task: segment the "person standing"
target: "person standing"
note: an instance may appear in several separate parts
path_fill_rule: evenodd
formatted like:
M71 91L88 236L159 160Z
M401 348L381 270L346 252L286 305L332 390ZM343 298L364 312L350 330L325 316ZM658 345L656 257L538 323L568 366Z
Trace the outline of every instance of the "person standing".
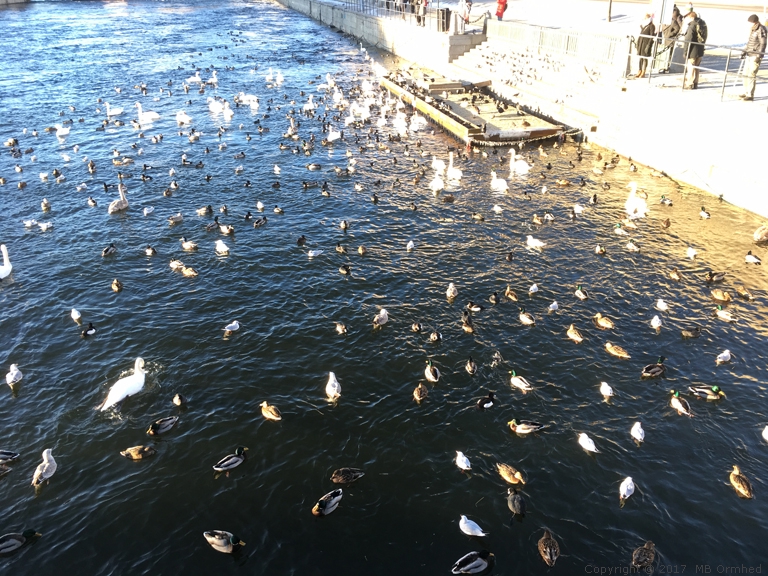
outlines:
M417 25L424 27L426 20L426 9L428 0L416 0L417 14Z
M653 22L653 18L651 14L646 14L641 26L640 36L637 41L637 52L639 59L639 71L635 78L643 78L650 58L652 53L655 40L655 26Z
M501 21L505 12L506 12L508 4L508 0L497 0L497 3L495 15L496 15L498 20Z
M750 34L744 50L741 56L744 61L743 77L744 93L738 97L745 101L752 101L754 98L754 93L756 85L756 76L766 49L766 44L767 34L766 27L760 24L757 14L752 14L748 19L750 25Z
M677 38L680 33L682 25L682 17L678 8L675 5L672 12L672 19L670 23L662 28L662 33L664 40L664 66L658 71L661 73L669 73L670 66L672 62L674 52Z
M706 25L697 16L696 12L689 12L684 19L684 25L687 25L684 40L685 44L686 66L683 82L683 89L698 89L699 71L698 67L704 54L704 44L706 41Z

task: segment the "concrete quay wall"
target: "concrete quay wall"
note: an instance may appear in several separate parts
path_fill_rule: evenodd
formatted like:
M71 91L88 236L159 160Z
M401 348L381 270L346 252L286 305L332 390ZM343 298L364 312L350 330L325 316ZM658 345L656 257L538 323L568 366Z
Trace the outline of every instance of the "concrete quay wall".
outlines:
M12 5L27 3L29 0L0 0L0 8L7 6Z

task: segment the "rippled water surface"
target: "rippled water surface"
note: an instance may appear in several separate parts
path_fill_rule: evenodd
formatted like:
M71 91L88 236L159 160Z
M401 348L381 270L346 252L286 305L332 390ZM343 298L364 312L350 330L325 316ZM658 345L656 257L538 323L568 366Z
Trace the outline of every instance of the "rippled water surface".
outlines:
M497 554L497 574L545 573L535 545L546 526L560 542L562 556L553 572L581 574L587 565L628 566L632 550L648 539L656 543L662 565L752 566L763 562L768 522L766 416L766 273L743 262L747 250L768 257L750 238L760 220L700 192L629 170L626 158L602 177L591 172L598 150L587 150L579 163L572 143L543 159L530 147L535 166L527 177L509 177L507 150L455 160L465 177L448 188L456 203L436 199L429 190L431 154L444 158L455 141L431 127L394 144L366 139L369 127L345 130L345 141L323 148L321 122L300 116L300 108L327 72L347 91L368 76L369 64L355 41L270 2L35 3L0 13L2 141L17 137L24 157L0 154L0 241L9 248L14 273L0 283L0 366L18 363L25 376L19 387L0 393L0 447L23 453L0 483L0 534L34 527L45 535L1 564L7 574L60 574L64 565L82 574L443 574L465 552L485 547ZM649 192L650 214L631 235L642 251L630 254L611 228L622 216L627 184L633 180ZM110 385L129 372L137 355L147 360L146 388L115 412L96 412ZM361 467L367 476L345 488L341 507L326 519L309 514L316 499L333 489L330 473L341 466ZM507 462L524 471L529 514L512 522L495 462ZM717 383L728 397L715 404L689 398L696 418L679 417L669 406L669 390ZM736 324L717 320L704 274L709 269L729 272L722 287L732 293ZM258 95L261 109L237 108L231 122L207 112L207 96ZM296 107L300 137L318 136L311 158L278 148L288 124L285 114ZM207 529L230 529L248 543L232 558L212 551L200 534ZM29 481L44 449L52 448L60 469L37 496ZM236 226L234 238L204 230L212 218L194 213L205 204L230 207L222 221ZM211 465L239 445L249 446L249 459L229 476L215 477ZM443 374L421 406L411 399L429 357ZM487 297L511 285L537 326L521 326L516 303L491 304ZM739 499L727 480L733 463L741 466L757 493L752 501ZM219 88L184 94L181 84L199 66L205 79L217 68ZM125 172L130 210L121 215L107 215L119 172ZM141 134L128 123L136 101L162 117ZM537 436L517 437L506 425L512 418L538 420L549 427ZM157 447L158 456L138 463L122 459L118 451L143 442ZM151 420L180 414L177 428L154 441L144 433ZM106 115L98 97L124 109L125 126L96 130ZM473 336L461 329L461 311L469 299L483 304ZM643 382L639 371L659 355L667 356L667 378ZM470 541L457 527L463 513L491 533L482 542ZM191 115L201 140L191 144L173 120L179 109ZM84 341L68 313L73 306L99 331ZM338 404L325 401L327 371L335 371L343 390ZM261 201L269 224L256 230L242 218ZM490 170L510 179L511 195L496 195L490 191ZM264 421L258 405L265 399L281 408L283 422ZM42 129L72 118L72 133L62 142ZM638 490L621 509L618 484L632 475ZM513 368L536 388L526 395L508 385ZM347 165L347 151L358 161L352 178L337 178L331 167ZM588 432L602 452L591 457L576 442L579 433ZM617 322L614 331L599 331L589 319L599 311ZM625 347L633 357L623 362L605 353L607 340ZM456 449L470 457L473 472L462 475L453 462ZM636 447L628 433L634 421L642 421L647 441ZM199 271L190 279L168 268L175 257ZM303 180L328 180L331 197L301 186ZM281 88L269 87L264 78L270 66L286 76ZM483 413L474 404L492 389L500 402ZM381 330L372 330L371 318L383 306L391 319ZM548 243L542 254L525 250L527 233ZM613 385L617 396L606 403L598 392L601 380ZM701 338L683 341L680 329L701 324ZM112 166L113 150L136 160L130 167ZM586 338L577 346L564 333L573 322ZM67 177L61 184L37 176L56 167ZM22 219L54 223L53 230L25 229ZM212 246L222 237L232 250L228 257L216 256ZM754 290L751 303L735 297L737 283ZM200 243L197 253L181 252L180 236ZM242 330L225 339L221 328L237 318ZM540 227L530 222L549 209L557 219ZM716 367L715 356L727 347L734 362ZM187 410L171 405L175 392L190 398ZM470 354L481 367L472 377L463 368ZM572 223L567 214L577 201L587 209ZM180 188L164 198L173 167ZM580 282L592 298L579 302L572 293ZM449 304L444 291L455 282L460 296ZM170 228L165 218L179 211L185 222ZM665 323L658 335L648 324L656 313ZM432 328L443 332L441 344L426 342ZM181 154L205 166L200 169L181 166ZM652 308L659 297L671 304L667 314ZM119 250L112 258L99 255L111 241ZM334 321L347 323L349 335L336 335ZM426 176L415 185L416 163L426 166ZM666 276L676 266L684 276L679 284ZM709 221L697 217L702 203L713 214ZM353 267L351 278L337 273L345 261ZM674 199L673 208L656 204L662 194ZM592 253L598 241L608 249L604 258ZM695 262L685 258L689 245L700 252ZM109 289L114 277L125 285L121 293ZM43 196L53 204L50 213L40 211ZM306 163L319 162L322 172L309 172ZM84 155L99 167L91 176ZM259 135L254 120L271 130ZM418 320L426 333L410 332ZM325 252L309 260L309 248ZM144 256L147 243L159 254ZM495 351L505 360L492 366Z

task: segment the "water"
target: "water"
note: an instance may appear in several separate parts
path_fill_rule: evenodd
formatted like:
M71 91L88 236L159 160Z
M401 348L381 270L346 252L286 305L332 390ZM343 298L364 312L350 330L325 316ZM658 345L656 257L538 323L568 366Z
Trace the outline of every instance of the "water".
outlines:
M278 149L290 104L274 109L285 93L300 106L314 76L331 72L348 89L357 70L369 70L357 43L275 4L262 2L48 3L2 11L1 139L18 137L22 149L33 147L37 160L0 155L1 241L9 247L15 272L0 284L0 364L18 363L26 376L15 394L6 388L0 408L4 447L24 454L0 483L1 533L36 528L44 537L2 563L7 574L59 574L65 564L84 574L244 572L262 574L441 574L470 549L490 548L498 558L497 574L545 572L535 546L545 526L559 539L562 555L555 570L575 574L594 566L628 566L632 550L648 539L656 543L663 567L758 565L767 524L765 443L759 435L766 422L766 273L742 260L748 249L767 257L750 239L759 219L701 192L628 170L626 159L602 179L589 172L598 150L588 151L573 171L574 145L537 163L529 178L509 179L512 196L494 196L487 185L498 156L456 161L465 174L453 205L436 201L426 186L433 173L414 186L412 160L428 164L429 157L403 156L404 143L360 153L349 129L346 144L317 148L311 158ZM631 179L649 191L652 214L633 235L642 252L631 255L611 230L621 213ZM732 303L738 323L717 321L703 274L709 269L729 271L724 288L745 283L757 299ZM146 390L125 402L120 414L96 412L110 385L130 370L137 355L147 360ZM136 100L163 117L140 138L130 125L99 131L98 97L134 116ZM341 507L326 519L309 514L315 500L335 487L328 478L340 466L360 466L367 476L345 489ZM524 471L529 512L524 521L510 521L504 484L492 467L506 461ZM669 406L669 389L720 384L728 398L716 404L691 400L696 418L679 417ZM217 257L198 206L231 207L222 220L237 227L229 257ZM259 115L239 107L230 123L207 113L205 97L242 91L261 97ZM248 544L232 558L211 551L200 533L211 528L234 531ZM521 326L513 303L490 306L487 296L510 283L538 322L533 329ZM179 87L196 66L219 70L219 89L185 95ZM36 497L29 483L44 448L52 448L60 470ZM105 208L118 194L103 191L99 182L117 183L117 169L127 173L129 212L109 217ZM431 128L406 140L443 159L456 142ZM420 407L410 397L430 357L444 375ZM248 461L228 477L215 478L210 466L241 444L250 448ZM256 231L241 218L258 201L286 209ZM755 487L755 500L740 500L727 482L732 464L739 464ZM517 437L505 425L512 417L539 420L550 427L536 437ZM474 336L460 330L461 310L469 298L484 304ZM204 135L194 144L179 135L172 117L183 108ZM661 354L669 357L667 379L642 382L639 370ZM179 413L178 427L155 441L144 434L151 420ZM157 447L157 456L141 463L124 460L117 452L143 442ZM492 534L482 542L472 542L457 529L464 513ZM68 313L73 306L98 328L95 337L82 340ZM567 210L596 191L601 202L572 224ZM672 304L659 335L649 327L657 297ZM64 144L42 130L68 117L76 121ZM336 406L324 400L324 385L332 369L343 386ZM347 148L358 160L356 177L340 180L328 169L346 165ZM536 391L524 395L507 384L512 368L532 382ZM415 320L444 334L437 346L409 330ZM624 508L619 507L618 484L630 474L638 488ZM282 423L264 421L258 404L266 398L283 412ZM589 320L598 310L618 323L613 332L599 332ZM606 340L626 347L633 359L620 362L603 351ZM198 269L200 276L188 279L168 268L172 257ZM602 453L590 457L576 443L579 432L588 432ZM473 406L489 390L495 390L500 404L483 414ZM287 77L283 88L268 89L263 78L270 66ZM469 456L474 470L463 476L452 463L457 449ZM41 182L37 173L58 167L68 177L65 183ZM330 181L331 198L299 184L314 179ZM639 419L646 431L646 443L635 447L628 430ZM391 317L384 329L373 331L370 320L382 305ZM543 254L525 251L527 233L548 242ZM701 339L683 341L679 329L697 324L705 327ZM132 167L111 166L113 148L137 160ZM180 188L169 199L161 195L173 166ZM537 228L530 217L551 208L557 221ZM56 224L50 232L22 227L28 217ZM538 174L550 160L549 194L541 195ZM584 174L589 186L555 187L554 178L577 179ZM240 332L225 340L221 328L234 318L243 323ZM252 124L275 99L262 137ZM301 135L321 135L319 123L302 118ZM603 379L618 393L609 405L598 394ZM726 347L735 355L733 363L717 367L713 359ZM564 334L574 322L586 339L576 346ZM180 251L181 235L201 244L197 254ZM180 167L181 153L206 164L201 170ZM189 397L189 409L179 411L170 401L177 392ZM481 367L473 378L462 369L470 353ZM216 129L223 124L228 150L219 152ZM580 282L592 297L581 303L572 294ZM460 289L454 304L444 298L449 281ZM282 167L281 188L272 189L274 163ZM143 163L153 166L151 183L139 180ZM117 256L101 259L100 250L114 241ZM675 266L685 275L679 285L665 276ZM81 159L85 154L99 166L92 178ZM184 223L169 228L166 217L181 211ZM674 208L655 204L661 193L673 198ZM348 336L335 334L334 320L348 324ZM608 247L602 259L591 252L597 241ZM700 250L697 261L685 260L688 245ZM336 271L344 261L352 265L351 279ZM697 218L702 203L713 213L710 221ZM307 161L322 163L323 173L306 171ZM109 289L116 276L126 287L118 294ZM43 196L54 205L50 214L39 210ZM159 253L148 259L142 250L149 242ZM349 248L348 257L333 251L337 241ZM310 248L326 251L310 261L305 252ZM158 92L171 79L173 97ZM295 244L301 233L310 240L304 249ZM471 212L485 213L485 222L472 221ZM667 232L658 225L667 216L673 223ZM146 81L148 97L132 87ZM506 362L491 367L495 350ZM554 298L561 310L545 313ZM541 291L526 296L533 281Z

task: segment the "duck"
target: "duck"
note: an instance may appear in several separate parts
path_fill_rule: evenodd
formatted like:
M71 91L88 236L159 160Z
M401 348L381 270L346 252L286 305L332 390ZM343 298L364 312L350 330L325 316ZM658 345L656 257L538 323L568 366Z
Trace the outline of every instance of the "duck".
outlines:
M341 395L341 387L334 373L335 372L329 372L329 377L325 389L327 397L332 401L337 400Z
M238 537L230 532L221 530L211 530L203 533L203 535L210 546L215 550L223 553L232 554L247 544Z
M741 498L752 499L753 497L753 492L751 484L745 475L740 470L739 466L734 465L730 475L730 480L731 484L737 492Z
M374 328L376 327L380 327L387 323L389 319L388 317L388 313L386 309L382 308L373 318L373 324Z
M749 301L753 300L753 295L748 289L741 285L736 285L735 289L738 295L745 300Z
M11 364L9 370L9 371L6 375L6 381L8 385L12 388L22 380L23 375L19 368L17 364Z
M519 319L522 324L527 325L531 325L531 326L535 325L535 319L530 313L526 312L524 308L520 306L519 311Z
M50 478L53 476L57 469L57 464L52 455L52 449L45 449L42 454L43 461L37 467L34 473L31 485L37 487L39 487L43 482L50 481Z
M264 217L260 217L253 220L253 227L256 228L262 227L267 224L268 220L266 216L262 216Z
M699 215L701 219L709 219L710 217L710 213L706 210L704 206L702 206Z
M768 224L763 224L755 230L753 234L753 238L754 242L759 243L768 241Z
M685 415L690 417L694 416L687 401L679 395L679 391L675 390L671 390L672 396L670 401L670 405L677 411L679 415Z
M320 498L312 509L312 514L316 516L325 516L333 512L338 506L343 496L343 490L340 488L326 494Z
M344 467L334 471L330 479L334 484L349 484L363 477L366 474L361 470L356 468Z
M608 353L619 358L624 359L630 359L631 357L626 350L619 346L613 344L609 342L605 343L605 348Z
M716 272L709 270L704 280L708 283L723 282L727 274L726 272Z
M477 407L481 410L485 410L489 409L494 406L496 401L494 392L489 392L488 396L480 399L477 403Z
M481 538L486 536L489 534L482 530L478 524L473 521L468 519L465 515L461 515L459 523L460 530L465 534L469 536L479 537Z
M217 255L229 255L229 248L221 239L216 240L214 250Z
M116 278L112 281L111 285L111 289L115 292L119 292L123 290L123 283Z
M92 323L89 322L88 327L84 330L81 333L81 337L84 338L94 335L96 332L96 330Z
M701 334L702 330L700 326L696 326L692 328L686 328L681 330L681 334L683 338L698 338Z
M457 289L453 283L449 283L446 293L448 300L452 300L456 298L458 294L458 290Z
M519 423L515 418L508 423L508 425L513 432L524 435L532 433L537 432L547 427L546 426L534 421L522 420Z
M0 536L0 556L5 556L14 552L32 541L34 539L43 536L34 529L27 529L20 533L10 533Z
M103 257L105 257L113 255L117 252L117 248L115 247L114 243L110 243L110 245L109 245L102 250L101 255Z
M186 237L181 237L180 242L183 250L188 251L192 251L197 250L198 246L195 242L186 240Z
M98 205L97 201L90 196L89 196L87 200L87 204L92 207L97 207Z
M514 290L511 289L510 285L507 285L504 295L508 300L513 301L518 301L518 299L517 295Z
M555 565L556 561L560 554L559 545L550 532L551 531L545 529L545 533L538 542L538 550L543 560L549 567L553 567Z
M729 363L731 360L731 352L727 349L726 349L716 357L716 364Z
M750 249L745 257L745 262L757 265L761 265L761 259L755 255L753 255L751 250Z
M496 463L496 469L499 474L504 480L510 484L519 484L517 483L526 484L522 474L518 470L512 466L504 463Z
M434 383L438 382L440 378L440 372L438 368L433 365L431 360L426 360L426 367L424 373L427 380Z
M604 246L598 243L595 247L594 252L597 255L604 255L606 254L606 250Z
M349 227L349 222L346 220L342 220L339 225L339 227L343 230L347 230Z
M656 555L653 541L647 541L644 545L635 549L632 555L632 563L635 568L649 568L653 563Z
M683 279L677 268L673 268L673 270L668 273L670 279L679 282Z
M179 416L171 416L169 417L162 418L152 423L151 423L147 431L147 434L152 435L158 435L163 434L167 432L173 428L179 420Z
M663 356L659 356L657 362L652 364L647 365L642 369L641 376L643 378L656 378L665 375L666 371L666 367L663 363L667 358Z
M339 269L339 272L343 275L351 275L351 269L349 265L347 264L342 264Z
M473 303L475 302L469 301L467 305L466 306L467 309L473 312L480 312L484 310L485 308L484 306Z
M722 320L729 322L736 322L736 318L732 315L730 311L724 309L722 305L718 305L715 311L716 316Z
M367 249L364 247L366 246L359 246L358 251L359 255L361 256L365 256L367 252Z
M477 365L474 361L470 355L465 365L465 370L466 370L468 374L473 375L477 372Z
M134 446L120 452L122 456L130 460L141 460L152 456L156 454L156 449L150 446L138 445L139 446Z
M707 400L718 400L726 397L725 393L721 390L719 386L715 385L716 386L689 386L688 390L690 393L699 398Z
M428 389L423 383L419 383L413 392L413 397L416 402L419 403L426 399L428 395Z
M438 331L434 330L436 331L431 332L428 338L429 342L434 343L436 343L442 341L442 334Z
M341 254L345 254L347 253L347 249L339 243L337 243L336 248L335 247L336 252Z
M567 336L573 341L577 343L581 343L583 341L583 337L579 331L575 328L574 324L571 324L567 331Z
M170 268L173 270L181 270L185 267L183 263L181 261L177 260L171 260L170 263Z
M181 270L183 276L188 277L195 277L199 275L199 273L194 268L186 266L184 266Z
M587 292L583 290L581 285L579 284L574 294L577 298L581 300L585 300L589 298Z
M235 230L234 227L235 226L218 223L219 229L222 234L227 235L233 235Z
M240 324L238 320L234 320L223 328L224 336L231 336L232 334L240 329Z
M213 209L211 205L207 205L196 210L197 215L203 216L213 214Z
M514 370L508 372L511 374L510 379L510 384L515 387L523 391L524 393L533 390L532 386L524 377L518 376Z
M474 325L473 320L469 311L465 309L462 313L462 328L465 332L470 334L474 333Z
M179 212L178 214L172 215L167 219L169 223L170 226L183 222L183 217L182 213Z
M588 452L597 453L601 452L596 448L595 442L585 433L579 433L578 441L582 448Z
M614 322L609 318L604 316L598 311L593 318L595 324L598 328L603 329L613 329L615 326Z
M337 333L341 335L347 334L347 328L345 324L341 322L335 322L335 328Z
M282 416L278 408L273 405L269 405L267 401L263 401L260 405L262 414L265 418L269 420L278 421L282 420Z
M182 407L186 406L188 401L186 397L178 393L173 396L172 403L178 407Z
M238 446L233 454L229 454L216 463L213 467L214 471L221 473L222 472L226 472L228 476L229 471L241 465L246 459L246 454L248 447Z
M645 433L640 422L635 422L630 430L630 434L638 443L642 443L644 441Z
M495 555L486 550L471 552L461 557L451 568L451 573L455 575L470 574L489 574L493 569L495 565Z

